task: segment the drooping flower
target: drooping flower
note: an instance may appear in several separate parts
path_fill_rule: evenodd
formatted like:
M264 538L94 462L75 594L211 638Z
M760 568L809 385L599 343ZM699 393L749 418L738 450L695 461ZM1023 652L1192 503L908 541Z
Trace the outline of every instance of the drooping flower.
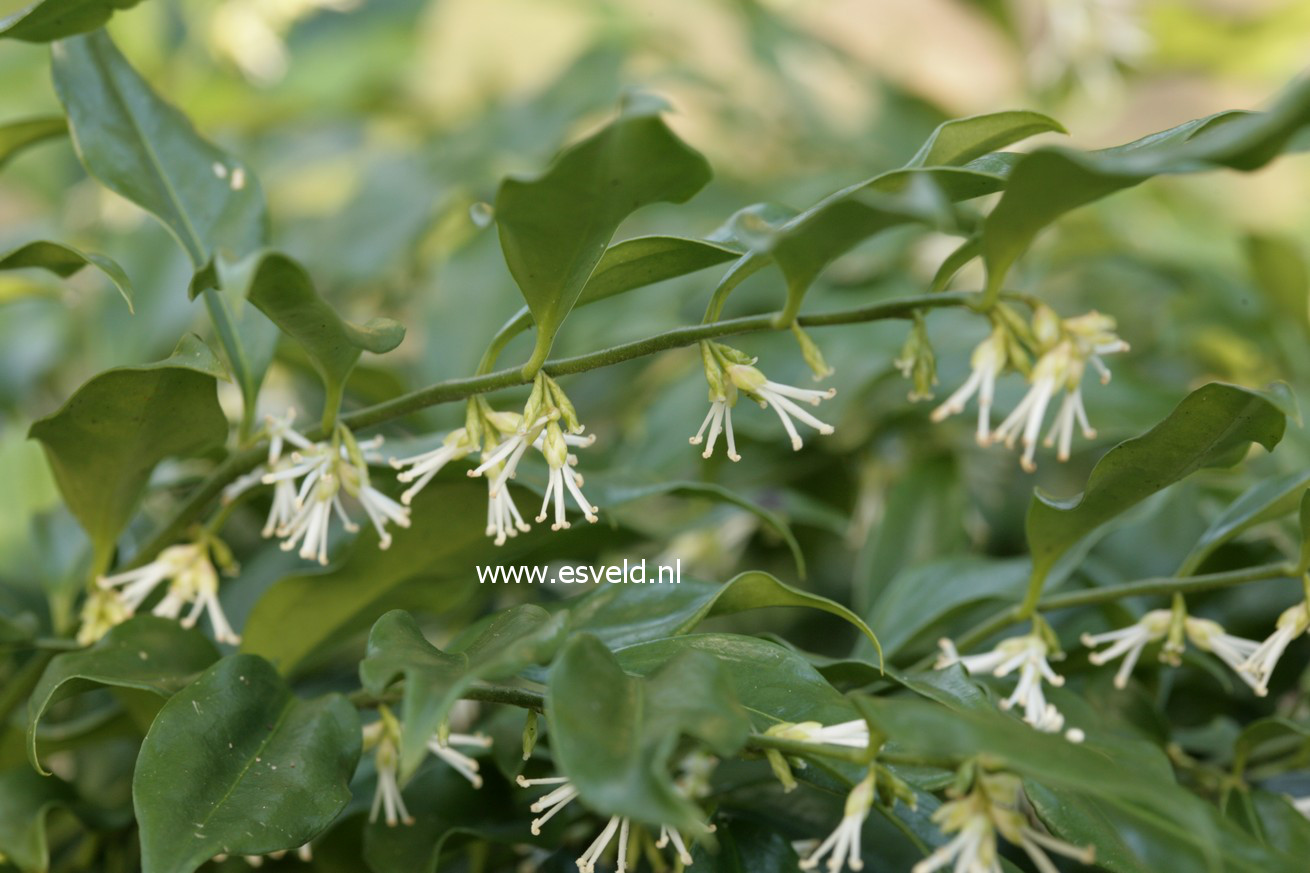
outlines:
M1137 622L1124 628L1098 634L1084 634L1080 641L1089 648L1109 643L1108 648L1089 654L1089 661L1095 665L1102 665L1123 655L1123 661L1114 678L1115 688L1124 688L1133 669L1146 646L1167 637L1174 619L1174 612L1170 610L1154 610L1146 614Z
M963 412L969 400L976 394L978 398L978 423L976 437L979 445L987 445L991 437L991 409L994 399L996 379L1004 370L1009 359L1009 338L1004 328L998 325L986 339L976 347L971 356L971 373L967 380L930 414L932 421L939 422L950 416Z
M991 652L961 657L950 639L938 640L942 651L934 665L937 670L958 663L972 675L989 674L998 677L1004 677L1017 670L1019 677L1012 695L999 703L1002 709L1021 707L1023 720L1039 730L1046 732L1058 732L1064 727L1064 716L1045 698L1042 687L1043 680L1056 687L1064 685L1064 678L1053 671L1048 660L1053 648L1039 630L1031 633L1003 640ZM1081 736L1075 732L1071 739Z
M440 734L435 735L428 741L428 749L462 776L475 788L481 788L483 780L479 772L480 766L477 760L451 747L455 745L471 746L483 749L491 748L492 738L479 734L450 733L443 738Z
M226 546L211 536L203 535L193 542L166 548L151 562L135 569L96 579L100 589L119 589L119 603L107 608L133 614L159 585L165 581L169 583L163 598L151 609L154 615L176 619L185 627L194 627L202 613L208 613L215 637L220 642L236 645L241 641L228 621L217 598L218 572L210 555L231 572L236 567ZM192 609L183 617L182 610L189 604ZM100 609L106 608L102 600Z
M88 646L99 640L111 629L131 617L132 612L117 590L97 588L88 594L82 607L76 641L83 646Z
M546 521L552 502L554 507L553 531L569 528L565 506L565 492L569 494L589 522L596 523L598 508L587 501L581 490L583 479L575 470L579 459L570 449L587 447L594 443L594 435L581 436L584 430L572 405L554 380L539 372L522 416L494 412L484 418L483 430L488 435L479 466L468 472L471 477L487 476L489 485L488 536L494 536L497 546L518 532L529 529L507 491L509 481L515 477L519 463L530 447L539 451L547 462L549 473L548 484L538 522Z
M815 869L826 855L828 859L826 866L830 873L838 873L845 866L856 872L864 867L861 852L861 831L872 807L874 796L874 772L870 771L850 792L846 800L843 817L835 830L807 857L799 863L803 870Z
M1081 394L1081 382L1088 363L1100 373L1103 384L1109 381L1110 373L1102 360L1103 355L1129 350L1128 345L1114 333L1115 320L1094 311L1077 317L1060 320L1048 307L1042 306L1034 313L1033 332L1041 352L1029 378L1030 388L1019 404L995 431L990 440L1004 442L1009 449L1020 441L1024 448L1020 464L1028 473L1035 470L1035 451L1048 408L1057 394L1064 390L1064 397L1054 420L1043 441L1046 446L1057 446L1057 458L1062 461L1069 459L1075 422L1087 438L1093 438L1096 433L1089 424Z
M868 723L863 719L856 719L832 725L824 725L816 721L793 723L784 723L772 726L766 731L767 735L809 743L832 745L854 748L867 748L869 744L869 734Z
M833 433L833 427L823 422L799 406L797 401L816 406L823 400L835 396L835 389L819 390L801 388L771 381L754 366L756 359L721 343L703 342L701 348L706 377L709 387L710 409L699 430L689 441L693 445L707 444L702 456L709 459L720 433L725 434L728 456L733 462L741 459L736 450L731 414L741 393L758 402L762 408L772 408L778 416L791 441L794 450L802 449L803 443L792 418L797 419L825 435Z
M554 521L551 526L552 531L570 527L565 512L564 491L568 491L588 522L595 523L598 519L596 513L598 508L589 503L581 491L582 477L573 469L577 462L577 457L569 452L566 437L556 421L550 421L541 437L541 450L549 465L549 480L544 496L541 511L536 520L543 523L548 516L548 510L553 498L554 508Z
M1310 601L1303 602L1284 611L1277 620L1275 632L1259 645L1238 668L1239 673L1254 679L1252 686L1257 696L1266 696L1268 692L1268 683L1279 660L1291 642L1310 629Z
M949 867L958 873L1002 873L997 844L998 834L1010 842L1021 847L1041 873L1054 873L1057 869L1046 853L1050 851L1089 865L1095 858L1094 847L1080 847L1058 839L1040 827L1028 804L1019 777L1006 773L983 773L976 776L967 792L950 791L954 798L944 804L931 816L945 834L956 834L952 839L935 850L912 868L912 873L929 873Z
M1238 674L1239 678L1254 689L1258 688L1258 679L1249 671L1242 668L1255 655L1260 646L1258 642L1228 634L1219 623L1212 620L1188 616L1185 620L1186 637L1201 650L1213 653Z
M377 783L369 821L375 822L382 811L387 826L393 827L402 822L411 826L415 821L406 808L399 783L399 759L400 725L386 706L379 708L380 719L363 727L363 742L365 751L373 751L377 775Z

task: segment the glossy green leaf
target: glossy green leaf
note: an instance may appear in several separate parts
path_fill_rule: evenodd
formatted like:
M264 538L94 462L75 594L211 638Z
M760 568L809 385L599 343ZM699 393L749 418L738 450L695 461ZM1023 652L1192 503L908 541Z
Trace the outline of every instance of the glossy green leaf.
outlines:
M1167 836L1169 849L1179 861L1180 869L1221 869L1235 872L1246 869L1282 869L1283 860L1222 819L1213 807L1176 784L1156 777L1145 778L1129 745L1142 745L1115 738L1113 744L1072 743L1060 736L1035 731L1018 720L992 710L967 711L947 708L927 701L857 696L854 702L874 726L890 738L886 754L921 756L927 760L980 760L988 767L1010 771L1059 792L1093 799L1144 827ZM1086 832L1085 811L1076 807L1067 826L1059 808L1044 811L1043 819L1057 836L1074 841Z
M951 120L939 125L912 159L907 163L907 167L942 166L959 166L1033 136L1048 132L1067 133L1061 124L1048 116L1036 112L1020 110L992 113Z
M693 851L694 864L698 873L792 873L800 869L798 856L786 836L775 829L760 823L743 820L724 821L721 817L716 823L715 839L717 844L714 850L698 844Z
M1254 442L1270 451L1282 438L1286 424L1286 399L1277 395L1213 382L1189 394L1167 418L1144 435L1124 442L1109 451L1094 467L1082 496L1061 500L1037 491L1028 510L1026 529L1033 560L1033 578L1045 578L1060 556L1094 530L1140 501L1203 468L1232 466L1242 459Z
M548 659L559 645L563 619L535 605L521 605L499 614L467 647L446 653L429 644L411 614L398 610L386 613L374 625L369 636L367 656L360 664L360 678L365 689L380 695L395 679L403 677L401 764L402 780L414 772L427 754L427 744L465 690L476 681L498 681L508 679L528 665Z
M61 779L41 776L26 765L0 771L0 855L23 873L46 873L49 869L49 848L45 820L56 807L71 805L76 797L72 788Z
M898 574L880 594L869 613L869 623L876 631L890 657L928 630L957 611L991 601L1011 602L1023 594L1029 573L1029 563L1024 559L1003 560L978 556L963 556L942 559L912 566Z
M687 633L707 618L729 615L755 609L775 607L801 607L820 610L839 617L853 625L876 647L877 639L862 620L848 609L832 600L788 586L768 573L752 571L739 574L723 584L688 579L678 584L610 584L602 586L575 602L569 617L569 632L586 631L616 649L655 639Z
M167 227L187 253L196 271L203 271L220 250L237 259L259 248L267 234L267 220L261 188L252 171L198 134L188 119L177 109L160 98L130 65L103 31L63 40L52 46L53 73L56 90L65 107L75 147L86 169L107 187L156 216Z
M641 675L651 674L670 661L688 652L699 652L711 656L723 666L736 698L748 711L757 730L764 730L779 722L818 721L825 724L841 723L859 717L853 705L840 693L803 657L791 649L763 639L735 634L713 633L687 635L643 643L622 649L615 654L624 671Z
M268 662L251 655L235 655L221 660L167 702L143 742L133 780L133 799L140 829L143 873L189 873L218 853L254 855L299 847L326 828L350 800L349 781L361 752L360 724L356 711L342 696L334 694L306 701L295 696Z
M1310 122L1310 82L1303 81L1292 87L1268 113L1227 113L1200 119L1119 147L1089 153L1055 147L1036 150L1016 162L1002 198L983 224L983 252L988 272L988 292L999 292L1012 265L1042 229L1066 212L1158 175L1201 171L1224 167L1246 171L1257 169L1273 159L1296 132Z
M369 526L354 540L346 557L326 572L315 569L277 581L257 602L243 629L242 650L262 655L288 674L294 674L309 656L325 644L357 630L362 632L395 604L388 600L405 581L424 576L423 583L454 605L478 594L474 565L509 560L542 542L537 530L517 537L497 549L485 535L486 484L465 479L453 482L433 481L413 500L411 529L394 530L392 545L386 550L377 549L377 535Z
M49 42L78 34L87 33L103 26L115 12L128 9L138 4L142 0L36 0L28 6L0 19L0 38L9 38L31 42Z
M28 700L27 746L29 759L34 767L42 771L37 747L40 722L47 710L58 701L100 686L137 689L168 697L184 686L196 675L219 658L213 643L198 631L185 629L175 620L140 614L111 629L104 637L89 648L56 655L49 663Z
M1298 471L1287 475L1264 480L1253 485L1213 520L1186 558L1178 575L1191 575L1218 548L1258 524L1290 514L1299 507L1310 483L1310 471Z
M36 144L65 135L67 131L67 123L63 115L56 115L19 120L0 124L0 168L22 151Z
M535 372L546 359L555 336L600 261L618 225L634 211L656 202L686 202L710 180L710 169L704 158L677 138L660 117L660 108L646 100L629 101L618 117L599 132L563 151L543 174L531 179L506 178L495 197L495 214L504 256L533 316L537 331L536 347L524 371Z
M1240 776L1254 755L1294 756L1301 752L1310 751L1310 726L1281 716L1269 716L1251 722L1244 727L1239 735L1234 747L1233 772Z
M583 306L654 284L693 273L741 257L742 251L717 242L670 236L643 236L617 242L607 247L587 280L574 306ZM512 338L532 327L533 319L530 309L526 306L497 332L494 342L502 346Z
M188 334L168 359L144 366L118 368L101 373L82 386L59 411L34 423L28 435L41 442L67 505L90 536L95 552L95 570L106 569L116 538L130 518L155 466L164 458L193 455L222 443L227 434L227 421L216 399L216 378L223 376L221 365L203 342Z
M664 825L698 831L704 813L676 790L668 765L681 735L699 739L718 755L732 755L744 745L751 727L748 717L736 700L728 673L713 656L691 651L671 659L643 680L626 674L604 644L592 635L578 634L565 645L550 674L546 706L552 753L559 769L567 775L587 805L601 814L625 815L652 826Z
M63 278L68 278L88 266L93 266L109 279L128 305L129 310L133 309L132 289L130 281L120 266L107 256L95 253L84 253L68 245L47 241L36 241L24 245L0 255L0 271L33 268L43 269Z
M344 320L317 292L306 270L294 260L277 252L260 252L247 272L248 278L244 296L285 333L299 343L309 356L328 389L330 398L339 398L346 380L364 350L379 354L390 351L400 344L405 334L404 327L391 319L376 318L361 326Z

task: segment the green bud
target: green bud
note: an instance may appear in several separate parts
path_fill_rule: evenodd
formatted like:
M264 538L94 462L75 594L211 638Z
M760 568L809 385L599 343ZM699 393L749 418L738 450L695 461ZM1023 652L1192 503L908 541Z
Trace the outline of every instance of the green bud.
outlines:
M525 762L530 759L538 737L538 718L536 710L528 710L525 724L522 736L522 757Z
M819 347L800 326L798 322L793 322L791 326L792 332L801 348L802 357L811 370L815 381L819 381L832 375L835 371L826 362Z

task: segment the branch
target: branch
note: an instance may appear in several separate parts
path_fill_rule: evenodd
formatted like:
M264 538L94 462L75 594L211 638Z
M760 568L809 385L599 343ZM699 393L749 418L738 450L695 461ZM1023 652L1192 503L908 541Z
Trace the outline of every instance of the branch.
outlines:
M670 330L653 336L575 357L547 361L542 370L552 377L576 374L716 338L778 329L773 322L778 313L766 313ZM517 366L482 375L446 380L340 417L351 430L367 429L436 405L464 400L472 396L526 384ZM234 453L222 462L139 550L127 567L138 567L181 536L188 527L200 519L207 507L231 481L259 465L267 450L263 443ZM804 316L797 320L805 328L910 318L916 310L956 306L973 306L977 292L946 292L894 299L851 309ZM306 434L311 439L321 439L325 435L318 429Z

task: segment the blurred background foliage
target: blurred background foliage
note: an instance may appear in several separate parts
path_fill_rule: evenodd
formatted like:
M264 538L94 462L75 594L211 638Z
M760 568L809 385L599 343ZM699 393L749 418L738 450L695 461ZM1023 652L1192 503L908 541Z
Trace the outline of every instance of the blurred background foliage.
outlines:
M712 161L716 180L687 206L645 209L618 234L708 235L739 207L766 200L802 208L834 189L902 164L944 118L1025 107L1053 114L1080 148L1112 145L1223 109L1257 108L1303 68L1310 46L1310 3L1295 0L1102 0L1093 19L1077 22L1060 0L427 0L156 0L115 17L109 30L136 67L204 132L256 169L270 201L274 243L308 265L323 293L348 317L395 316L410 332L396 353L367 359L349 384L348 409L472 370L487 339L521 304L493 231L469 218L505 174L539 169L562 144L597 126L629 87L659 92L677 108L669 123ZM1023 514L1034 484L1064 497L1076 493L1104 449L1155 424L1192 388L1214 379L1259 387L1281 378L1310 398L1306 257L1310 252L1310 162L1291 156L1254 175L1210 174L1155 180L1066 217L1021 262L1010 283L1070 315L1094 308L1115 316L1133 352L1116 360L1114 382L1085 392L1098 435L1063 466L1047 455L1035 476L1022 475L1012 453L975 447L968 420L933 426L893 365L907 328L897 321L815 331L835 369L834 437L812 439L794 456L764 414L738 417L742 464L703 460L686 442L703 415L705 387L694 348L568 378L565 388L599 441L585 461L600 492L637 482L684 480L721 483L788 519L809 561L804 586L852 605L897 642L888 653L901 662L928 651L941 631L1022 588ZM0 277L0 611L51 617L46 591L69 598L82 586L79 530L65 512L28 427L103 368L163 358L186 330L209 334L202 306L186 298L189 264L160 225L86 176L66 138L29 149L0 169L0 250L48 237L113 256L133 278L137 314L92 270L64 282L33 271ZM718 580L755 567L798 581L786 544L749 512L681 494L613 506L596 530L576 530L518 561L681 558L687 574ZM1209 520L1255 479L1306 467L1310 441L1295 427L1280 448L1231 472L1208 472L1150 501L1095 545L1078 572L1098 585L1173 573ZM924 291L951 240L915 229L880 235L831 267L806 303L811 311ZM698 320L716 277L702 273L574 312L554 353L571 355ZM1228 679L1194 668L1160 675L1147 691L1188 731L1174 737L1197 753L1219 748L1242 708L1272 704L1216 694ZM0 120L58 113L45 46L7 43L0 52ZM266 587L299 568L257 536L259 517L238 515L226 532L247 570L224 589L236 627ZM1197 612L1223 614L1231 632L1260 637L1298 591L1260 584L1195 601ZM928 320L944 389L959 383L985 323L963 312L936 312ZM284 343L264 392L265 411L317 409L316 382L305 360ZM946 598L965 561L988 562L994 586L957 593L959 608L918 625L888 604L887 592ZM425 606L437 641L489 607L470 579L410 603ZM751 631L790 629L793 642L835 656L856 642L834 634L833 621L790 614L748 619ZM1277 525L1259 529L1211 557L1207 570L1258 563L1293 540ZM779 381L809 380L792 338L784 334L741 339ZM1084 694L1146 730L1165 730L1133 695L1113 695L1107 670L1085 676ZM785 294L777 271L764 270L734 297L727 316L778 309ZM318 653L320 666L357 660L372 613ZM410 419L388 434L399 441L454 424L463 408L452 404ZM188 463L161 467L159 485L185 485L204 469ZM148 502L128 539L147 535L161 509ZM1015 376L1005 380L997 408L1010 409L1024 387ZM525 359L531 337L518 338L503 363ZM1285 691L1307 681L1288 668L1277 679ZM978 288L980 274L967 269L952 287ZM25 4L0 0L0 15Z

